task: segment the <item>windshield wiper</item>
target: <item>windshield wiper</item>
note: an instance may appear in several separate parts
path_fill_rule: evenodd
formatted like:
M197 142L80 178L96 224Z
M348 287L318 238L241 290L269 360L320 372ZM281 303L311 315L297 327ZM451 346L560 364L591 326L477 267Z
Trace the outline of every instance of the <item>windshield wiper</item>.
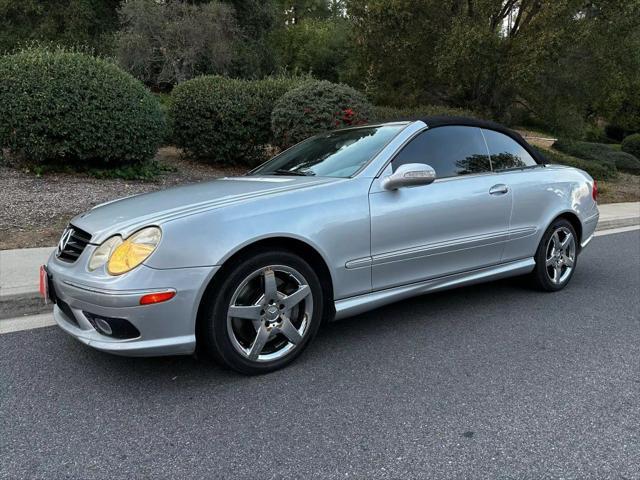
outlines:
M277 169L272 172L272 174L277 175L281 175L302 176L313 176L314 174L313 172L309 171L304 172L302 171L292 171L284 169Z

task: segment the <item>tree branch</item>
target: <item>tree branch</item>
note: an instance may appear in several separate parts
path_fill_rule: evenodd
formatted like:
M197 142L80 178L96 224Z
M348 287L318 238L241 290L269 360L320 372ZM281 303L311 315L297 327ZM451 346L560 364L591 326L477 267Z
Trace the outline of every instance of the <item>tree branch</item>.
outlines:
M522 0L518 9L518 12L514 23L509 33L510 38L511 37L515 36L516 32L518 31L518 27L525 11L528 5L527 0Z
M508 0L503 3L501 8L496 14L492 15L491 26L491 30L495 30L499 24L515 6L518 0Z
M541 1L537 0L533 3L531 10L527 15L522 21L519 27L519 31L526 27L539 12L541 9ZM515 31L514 35L517 33Z

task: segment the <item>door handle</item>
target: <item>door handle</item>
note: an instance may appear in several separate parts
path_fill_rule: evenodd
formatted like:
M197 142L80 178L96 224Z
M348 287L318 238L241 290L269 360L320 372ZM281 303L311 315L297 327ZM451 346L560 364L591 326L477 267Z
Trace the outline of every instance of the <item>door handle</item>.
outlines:
M499 184L492 186L489 191L489 194L494 195L502 195L508 193L509 189L507 185L503 184Z

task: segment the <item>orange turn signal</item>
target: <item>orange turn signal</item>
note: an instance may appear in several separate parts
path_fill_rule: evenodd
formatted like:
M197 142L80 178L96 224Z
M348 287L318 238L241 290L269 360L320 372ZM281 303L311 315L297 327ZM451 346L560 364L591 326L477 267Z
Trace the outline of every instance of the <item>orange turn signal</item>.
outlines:
M140 305L146 305L164 302L170 300L175 296L176 292L174 291L165 291L167 292L162 292L147 294L140 298Z

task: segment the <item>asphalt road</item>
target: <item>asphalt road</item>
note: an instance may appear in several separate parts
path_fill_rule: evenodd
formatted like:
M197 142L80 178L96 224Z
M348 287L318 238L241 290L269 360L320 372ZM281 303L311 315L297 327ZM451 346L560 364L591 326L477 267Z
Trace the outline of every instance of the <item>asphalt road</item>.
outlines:
M597 237L581 257L570 287L556 294L535 293L514 279L421 297L327 326L309 349L293 366L270 375L248 379L191 358L125 359L97 352L81 345L54 327L0 335L0 478L16 478L373 478L640 479L640 231Z

